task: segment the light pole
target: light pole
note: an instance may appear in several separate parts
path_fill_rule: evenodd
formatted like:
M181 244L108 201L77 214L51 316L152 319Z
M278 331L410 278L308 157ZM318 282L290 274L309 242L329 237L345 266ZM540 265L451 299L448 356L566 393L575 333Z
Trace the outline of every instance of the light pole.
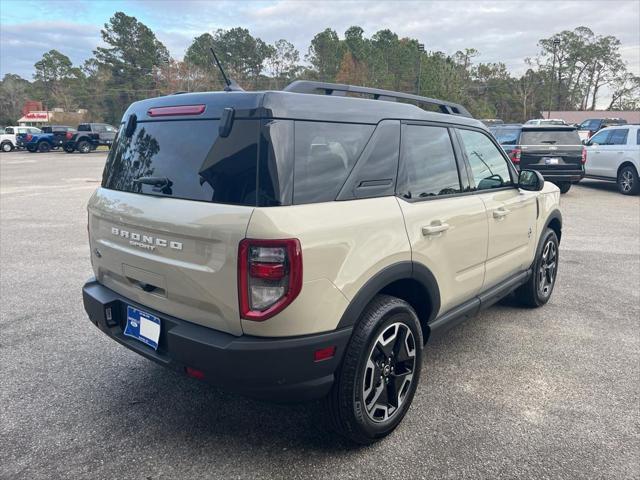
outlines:
M418 80L416 90L416 94L418 95L420 94L421 82L421 78L422 56L423 52L424 53L425 49L425 45L422 43L418 43L417 45L419 57L419 69Z
M555 70L556 52L557 46L562 42L557 37L553 39L553 55L551 75L551 83L548 96L548 112L547 119L551 118L550 117L551 106L553 95L555 75Z

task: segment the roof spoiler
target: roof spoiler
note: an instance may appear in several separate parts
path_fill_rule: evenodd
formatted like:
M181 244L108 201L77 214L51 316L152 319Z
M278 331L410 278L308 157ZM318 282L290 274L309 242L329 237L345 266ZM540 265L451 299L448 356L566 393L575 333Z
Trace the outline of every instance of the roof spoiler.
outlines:
M473 118L466 108L459 104L444 101L427 97L381 89L366 87L343 84L339 84L302 80L297 80L285 87L284 91L296 93L315 94L320 94L336 96L345 96L349 93L354 93L366 95L370 95L374 100L395 101L399 99L408 100L418 103L438 106L440 113L463 116Z

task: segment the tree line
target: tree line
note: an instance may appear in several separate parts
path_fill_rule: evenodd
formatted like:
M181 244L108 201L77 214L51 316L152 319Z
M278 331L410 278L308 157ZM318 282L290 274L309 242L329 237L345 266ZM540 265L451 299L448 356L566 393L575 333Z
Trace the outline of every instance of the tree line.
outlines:
M215 50L229 75L247 90L279 89L295 79L308 79L352 84L400 91L462 103L476 118L501 118L508 122L522 122L547 110L594 110L606 87L611 95L608 110L640 109L640 78L629 71L620 54L620 42L615 36L600 36L585 26L563 31L538 41L539 54L525 60L528 69L520 76L513 75L502 62L476 62L479 52L470 47L451 54L427 49L416 39L401 37L388 29L380 30L367 39L361 26L352 26L345 31L342 38L333 29L327 28L313 37L304 56L285 38L269 44L241 27L204 33L193 40L182 61L175 60L152 30L134 17L118 11L100 32L105 45L95 48L93 57L78 66L56 48L46 52L34 66L35 72L31 81L14 74L6 74L0 83L0 124L13 124L21 115L20 111L26 99L42 101L47 109L60 107L66 110L87 109L91 119L117 123L130 103L140 99L182 91L220 90L223 86L222 79L212 60L210 48Z

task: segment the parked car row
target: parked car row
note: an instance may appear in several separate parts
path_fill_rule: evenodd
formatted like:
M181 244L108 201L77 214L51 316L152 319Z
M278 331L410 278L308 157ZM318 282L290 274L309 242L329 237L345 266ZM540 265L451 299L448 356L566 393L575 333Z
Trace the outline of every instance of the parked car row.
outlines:
M578 127L566 125L535 125L505 124L489 128L518 169L538 170L545 179L556 184L562 193L568 192L572 184L586 177L616 182L621 193L629 195L638 193L640 189L639 173L640 169L640 126L621 124L617 126L605 127L586 141L580 139Z
M592 118L586 120L579 124L574 125L578 130L579 137L583 142L587 140L601 129L611 126L626 125L627 121L621 118ZM531 119L524 123L524 125L570 125L562 119L536 118L538 119ZM482 122L488 127L504 126L505 122L500 119L483 119Z
M82 123L76 128L60 125L46 126L41 129L36 127L10 126L0 130L0 151L9 152L15 149L25 149L30 152L47 152L54 149L62 148L65 152L70 153L77 151L81 153L88 153L94 150L99 146L111 147L118 129L108 124L100 123Z

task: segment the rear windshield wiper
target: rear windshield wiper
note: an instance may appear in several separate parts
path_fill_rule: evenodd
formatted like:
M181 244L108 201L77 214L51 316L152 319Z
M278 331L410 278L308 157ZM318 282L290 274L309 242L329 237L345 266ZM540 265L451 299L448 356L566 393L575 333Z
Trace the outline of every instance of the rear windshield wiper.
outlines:
M136 184L142 184L154 186L153 190L157 192L161 192L167 194L171 194L171 187L174 183L167 177L143 176L135 179L132 181Z
M541 141L542 144L554 144L558 142L555 140L548 140L546 141Z

